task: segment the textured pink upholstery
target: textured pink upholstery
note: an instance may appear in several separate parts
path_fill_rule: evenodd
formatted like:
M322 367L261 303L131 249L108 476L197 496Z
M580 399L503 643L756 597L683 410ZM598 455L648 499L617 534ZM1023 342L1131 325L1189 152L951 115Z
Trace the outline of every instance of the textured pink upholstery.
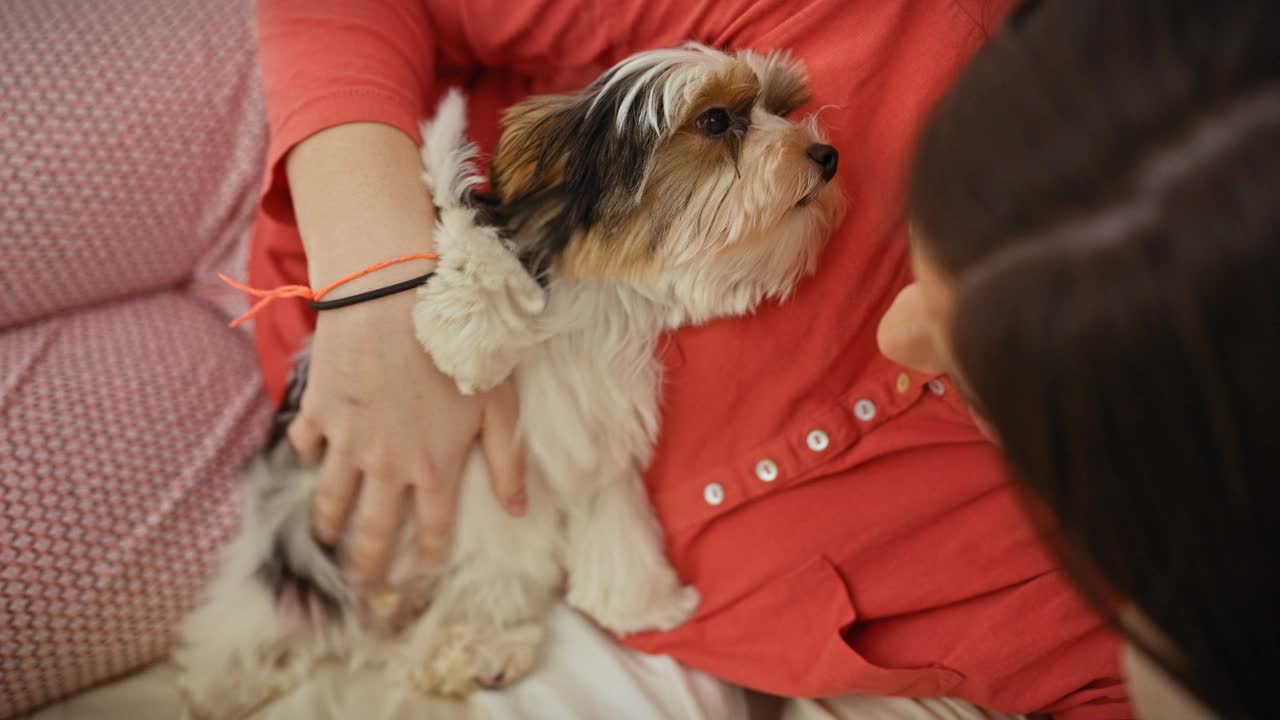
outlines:
M247 334L225 328L226 319L243 309L243 299L222 289L213 274L220 269L242 277L247 237L266 136L253 49L251 0L5 0L0 3L0 718L19 713L163 657L179 617L191 606L236 518L235 477L262 439L270 415Z
M252 39L251 0L6 0L0 3L0 289L0 329L92 302L180 286L190 281L194 270L228 259L243 248L267 138ZM203 289L218 281L206 272L198 280Z
M225 321L192 297L168 291L61 316L0 335L0 385L4 406L0 416L0 671L0 717L54 699L157 659L166 652L174 625L191 604L210 571L217 547L233 528L236 520L235 479L237 469L259 444L268 412L256 379L256 361L240 334L225 330Z

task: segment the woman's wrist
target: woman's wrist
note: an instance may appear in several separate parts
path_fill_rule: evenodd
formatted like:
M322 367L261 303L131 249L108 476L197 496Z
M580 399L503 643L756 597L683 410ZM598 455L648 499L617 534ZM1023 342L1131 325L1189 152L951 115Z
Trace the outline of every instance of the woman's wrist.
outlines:
M333 324L348 329L342 332L354 332L363 336L385 338L384 334L388 329L402 327L406 329L405 336L411 336L411 313L417 298L413 291L403 292L329 311L317 312L317 326ZM350 293L335 291L333 297L337 298L355 294L357 290Z
M374 264L411 254L433 252L435 215L429 194L421 179L421 162L413 140L393 127L368 123L354 123L324 130L299 144L285 160L299 229L308 261L309 282L315 290ZM434 268L434 260L419 259L387 267L352 281L333 291L335 298L385 286L426 274Z
M401 247L381 245L367 248L367 253L318 253L308 257L309 284L313 290L319 290L342 278L384 261L424 252L419 247L406 251ZM344 282L321 299L334 300L386 287L424 276L434 271L436 264L435 259L419 258L393 264Z

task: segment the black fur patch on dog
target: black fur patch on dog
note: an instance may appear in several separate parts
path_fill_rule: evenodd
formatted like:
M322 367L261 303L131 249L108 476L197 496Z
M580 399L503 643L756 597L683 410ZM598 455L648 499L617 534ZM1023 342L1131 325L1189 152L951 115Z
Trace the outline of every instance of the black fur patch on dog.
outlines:
M620 128L617 113L627 95L635 89L635 83L621 82L605 89L613 74L608 73L579 95L543 100L559 106L517 132L505 133L490 173L491 198L507 198L505 203L483 205L482 221L501 229L505 237L517 240L516 253L530 274L541 282L566 249L574 233L623 222L635 211L642 182L661 136L647 123L645 102L633 102ZM503 187L504 163L508 165L533 165L522 187ZM660 75L644 83L639 94L643 98L662 81ZM661 115L664 110L659 99L657 111Z
M292 592L301 608L319 608L323 617L311 620L336 621L343 616L343 605L339 599L327 592L305 573L294 567L283 541L278 537L268 556L257 569L255 575L259 581L266 585L278 605L286 592ZM335 566L339 561L336 549L316 543Z
M286 439L288 427L300 412L300 403L309 378L310 354L309 345L297 354L287 382L283 399L274 416L267 445L268 451Z

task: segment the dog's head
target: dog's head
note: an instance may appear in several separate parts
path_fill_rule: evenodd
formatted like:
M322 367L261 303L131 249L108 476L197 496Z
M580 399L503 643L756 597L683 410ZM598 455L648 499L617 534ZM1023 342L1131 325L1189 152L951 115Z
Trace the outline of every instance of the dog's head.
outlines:
M811 98L804 68L783 52L764 56L746 50L732 55L692 44L683 48L640 53L618 64L579 95L535 97L510 109L504 117L504 132L490 167L492 222L501 226L529 271L544 282L559 277L624 284L667 305L676 316L695 321L747 311L765 297L786 297L800 277L814 270L820 246L843 213L843 198L834 183L838 154L824 141L814 118L787 119Z

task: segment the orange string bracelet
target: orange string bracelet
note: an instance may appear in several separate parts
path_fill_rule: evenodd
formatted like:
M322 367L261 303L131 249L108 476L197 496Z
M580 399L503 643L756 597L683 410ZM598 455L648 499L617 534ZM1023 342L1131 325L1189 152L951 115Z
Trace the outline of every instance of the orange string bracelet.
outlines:
M313 291L310 287L303 285L286 285L268 290L253 288L238 282L219 272L219 278L228 285L259 299L247 312L229 323L233 328L252 318L273 301L283 298L303 298L313 302L318 302L335 289L354 280L390 266L420 259L438 259L439 255L435 253L416 253L380 262L340 278L317 291Z

